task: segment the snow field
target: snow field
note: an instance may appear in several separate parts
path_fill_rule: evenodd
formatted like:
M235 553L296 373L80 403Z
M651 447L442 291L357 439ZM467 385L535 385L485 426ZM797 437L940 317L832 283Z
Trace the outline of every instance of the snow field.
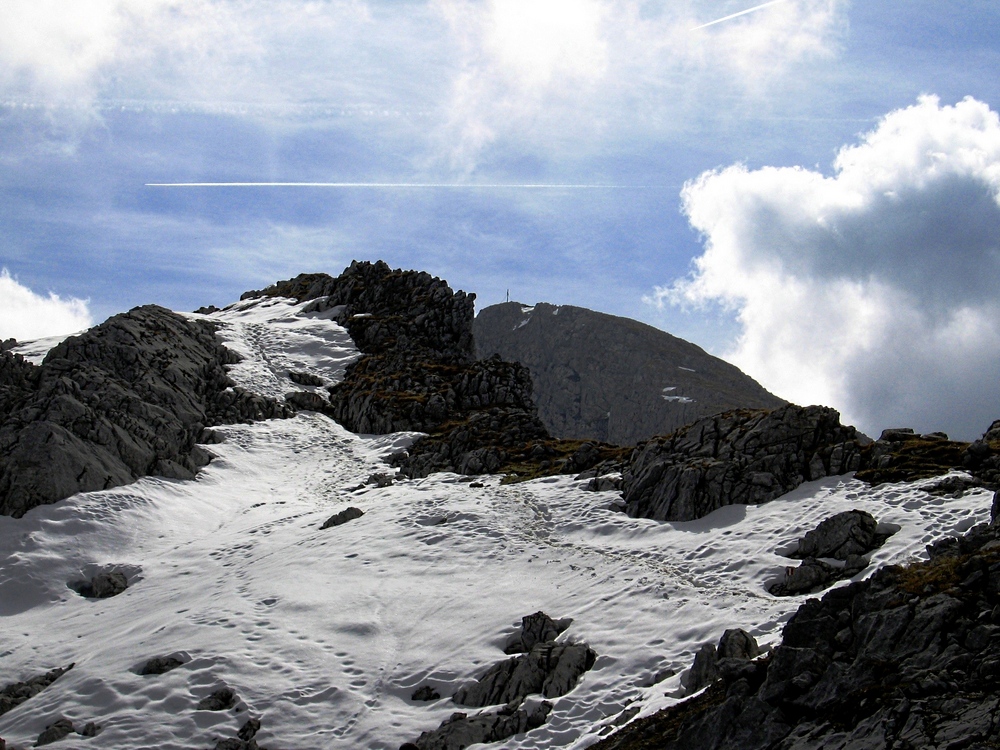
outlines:
M852 478L833 478L807 484L767 506L730 506L696 522L666 524L630 518L610 509L613 494L588 492L570 476L502 486L498 477L473 478L442 474L381 488L361 486L371 473L387 470L381 458L411 442L413 435L357 436L319 414L303 413L292 419L218 428L227 441L207 447L218 457L191 482L147 478L127 487L81 495L30 512L24 519L0 519L0 685L75 662L77 666L40 694L0 718L0 737L27 746L58 716L104 725L100 736L73 744L111 749L212 747L217 737L232 737L249 714L263 719L258 742L275 749L397 748L462 709L448 699L455 689L504 657L501 646L523 616L538 610L575 620L562 638L586 641L601 656L573 692L557 700L548 725L501 744L506 748L585 747L597 739L593 732L632 703L645 715L677 700L680 674L703 642L715 642L728 627L743 627L764 643L774 643L802 597L775 598L764 587L793 562L775 553L833 513L857 507L901 528L873 558L874 565L922 556L924 544L989 518L990 494L975 490L958 499L933 497L916 484L872 488ZM286 299L240 303L216 314L222 340L246 357L231 373L245 387L274 397L299 388L286 379L287 369L314 373L333 384L357 353L343 329L324 316L306 316ZM109 600L85 600L66 586L108 564L120 565L131 581L129 590ZM237 712L196 711L199 699L227 684L241 697ZM147 658L177 654L187 663L161 677L136 674ZM319 531L322 521L351 504L366 514L340 527ZM410 701L412 691L428 683L445 697L429 704ZM654 685L653 676L666 668L679 674Z

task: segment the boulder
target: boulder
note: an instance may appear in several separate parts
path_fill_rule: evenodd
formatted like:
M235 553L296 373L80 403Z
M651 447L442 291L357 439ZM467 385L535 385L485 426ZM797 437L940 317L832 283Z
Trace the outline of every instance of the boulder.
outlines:
M72 720L62 717L47 726L39 735L34 746L41 746L53 743L63 739L70 734L76 732Z
M365 512L355 507L349 507L329 517L320 527L321 531L329 528L338 526L363 516Z
M541 693L546 698L559 697L571 691L576 685L580 677L594 665L598 655L584 643L572 644L561 644L549 642L536 644L529 653L500 662L490 667L484 675L476 681L460 688L453 697L454 702L461 705L476 707L513 703L518 704L529 695Z
M693 693L714 682L721 677L729 677L742 671L746 663L758 656L762 653L755 639L743 629L727 629L720 639L718 646L708 643L704 644L696 653L692 666L686 674L682 676L681 682L688 694Z
M878 522L871 514L860 510L851 510L839 513L824 520L814 529L808 532L798 543L798 548L787 556L798 559L813 558L834 558L845 562L852 555L864 555L882 546L891 534L879 529Z
M90 584L93 598L109 598L124 592L128 587L128 582L125 574L120 571L112 571L100 573L93 577Z
M825 561L807 557L799 566L786 568L784 579L771 585L768 590L774 596L790 596L817 592L840 580L851 578L866 568L870 561L859 555L850 555L843 565L836 565Z
M414 691L410 699L414 701L426 702L438 700L441 698L440 692L428 685L424 685Z
M554 620L543 612L539 611L522 618L521 628L508 639L503 650L507 654L528 653L538 644L553 641L571 625L573 619L569 618Z
M664 438L659 438L637 445L623 474L623 497L628 515L664 521L687 521L702 517L723 506L733 504L758 504L775 499L806 481L854 471L861 466L861 450L866 439L853 427L840 425L838 412L826 407L789 405L773 410L738 410L699 420Z

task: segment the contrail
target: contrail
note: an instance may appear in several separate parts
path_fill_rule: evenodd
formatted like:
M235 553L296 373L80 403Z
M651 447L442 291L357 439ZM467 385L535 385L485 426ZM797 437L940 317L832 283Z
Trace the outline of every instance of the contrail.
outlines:
M698 30L739 17L778 3L784 2L787 0L770 0L770 1L750 8L709 22L691 29L690 31Z
M187 182L185 183L146 183L145 187L180 187L185 188L236 187L307 187L330 188L423 188L480 189L587 189L593 190L608 189L649 189L656 186L646 186L599 184L551 184L547 183L491 184L461 183L363 183L341 182Z

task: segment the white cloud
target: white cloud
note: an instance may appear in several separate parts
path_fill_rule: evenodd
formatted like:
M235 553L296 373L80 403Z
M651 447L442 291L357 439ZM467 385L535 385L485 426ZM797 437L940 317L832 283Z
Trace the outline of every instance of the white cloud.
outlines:
M579 149L580 135L605 135L609 129L623 126L632 132L644 120L658 130L684 120L690 109L712 108L720 95L731 109L733 96L760 96L772 82L785 80L795 65L835 54L846 31L847 0L790 0L705 29L692 30L705 21L705 4L685 1L654 5L636 0L435 0L435 7L448 22L459 46L459 72L453 79L447 121L438 134L442 148L453 167L473 170L486 147L513 133L527 143L536 142L539 152L550 153L561 141L572 140L571 149ZM747 5L728 0L709 10L721 15Z
M64 299L51 292L45 297L18 283L5 267L0 273L0 339L15 338L20 341L72 333L91 327L93 323L87 301L74 298Z
M830 176L800 168L767 168L751 171L742 164L706 173L684 187L683 204L692 226L703 234L705 248L691 277L656 291L658 303L720 303L735 311L743 332L729 358L778 394L800 403L826 403L840 408L846 418L868 431L904 424L923 430L944 429L967 438L980 434L1000 413L1000 220L1000 117L985 104L969 97L953 106L942 106L936 97L926 96L910 107L892 112L857 144L841 149Z

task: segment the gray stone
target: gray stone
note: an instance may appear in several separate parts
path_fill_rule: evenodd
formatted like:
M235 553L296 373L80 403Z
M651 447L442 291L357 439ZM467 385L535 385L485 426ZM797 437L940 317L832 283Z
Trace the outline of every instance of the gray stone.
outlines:
M93 598L110 598L124 592L128 587L128 582L125 574L120 571L101 572L92 578L90 583L91 589L91 594Z
M785 403L732 365L710 355L693 344L640 322L580 308L539 303L526 313L521 303L509 302L484 308L476 317L474 327L477 354L481 359L494 355L526 365L534 384L533 395L541 419L550 433L556 437L591 440L628 446L669 432L702 417L736 408L776 408Z
M355 507L348 507L332 516L323 523L320 528L322 530L329 528L338 526L363 516L365 512Z
M846 561L849 555L864 555L882 546L889 535L879 532L878 522L871 514L860 510L852 510L839 513L824 520L814 530L808 531L798 544L798 548L788 556L799 559L810 558L831 558Z
M48 352L41 366L34 366L9 351L0 352L0 514L18 517L40 504L52 503L78 492L107 489L150 475L189 480L211 457L197 442L207 426L292 415L290 407L234 387L224 368L239 358L216 341L214 325L207 321L192 321L152 304L116 316L82 334L68 338Z
M504 647L504 654L528 653L538 644L553 641L571 625L573 619L569 618L554 620L543 612L539 612L523 617L520 629L509 638Z
M147 661L140 670L140 675L159 675L164 674L178 667L183 665L184 662L179 658L170 656L155 657Z
M459 689L453 697L454 702L464 706L481 707L500 704L519 703L528 695L541 694L547 698L559 697L571 691L576 685L580 677L593 666L598 655L585 644L561 644L550 642L535 645L530 653L500 662L493 666L478 680Z
M47 725L46 729L41 732L38 737L35 744L37 746L41 746L53 743L63 739L67 736L75 731L72 721L64 717L61 717L51 724Z
M665 521L686 521L702 517L726 505L763 503L775 499L805 481L856 471L861 466L861 452L865 439L854 427L840 425L838 412L827 407L786 405L773 411L738 410L702 419L678 430L669 436L637 445L623 474L623 495L628 515Z

